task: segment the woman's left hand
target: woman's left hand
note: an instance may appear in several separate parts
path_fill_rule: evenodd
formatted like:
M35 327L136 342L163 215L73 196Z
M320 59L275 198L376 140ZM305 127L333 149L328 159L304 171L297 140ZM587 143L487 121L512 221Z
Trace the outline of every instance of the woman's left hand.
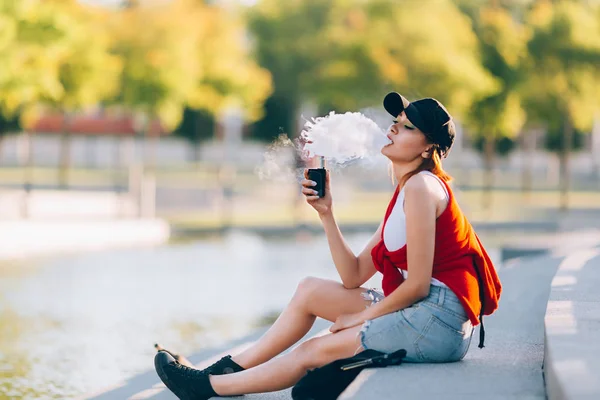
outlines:
M336 320L334 324L329 328L330 332L335 333L342 330L346 329L362 324L365 320L364 316L360 313L355 313L353 314L341 314Z

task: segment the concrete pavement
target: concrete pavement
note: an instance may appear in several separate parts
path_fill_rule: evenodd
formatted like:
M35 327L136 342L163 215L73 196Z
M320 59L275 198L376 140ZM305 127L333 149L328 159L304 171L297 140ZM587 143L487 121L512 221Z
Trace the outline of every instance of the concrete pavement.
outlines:
M510 263L498 272L504 287L499 310L492 316L484 318L486 341L484 350L477 347L479 328L475 329L470 349L466 356L461 362L446 364L408 364L381 370L365 371L349 386L341 398L358 400L377 398L381 399L396 398L400 392L405 399L433 399L437 398L452 399L546 399L542 369L544 350L544 316L552 279L560 262L559 258L545 257L524 259Z
M549 400L562 399L600 399L600 345L598 341L600 328L600 247L571 253L562 260L557 273L552 282L552 286L545 319L546 331L546 347L544 367Z

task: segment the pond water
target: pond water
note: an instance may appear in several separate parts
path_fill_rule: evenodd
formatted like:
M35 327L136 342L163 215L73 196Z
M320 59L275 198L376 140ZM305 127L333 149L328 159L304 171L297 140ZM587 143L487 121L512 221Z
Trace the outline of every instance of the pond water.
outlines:
M198 241L153 248L124 250L64 256L41 260L12 262L0 265L0 399L70 399L105 388L139 373L151 370L155 342L187 354L243 336L258 327L271 323L292 296L299 281L309 275L339 280L323 236L274 240L246 234L232 233L220 239ZM345 237L355 252L361 251L371 234L354 234ZM380 278L376 275L366 286L379 286Z

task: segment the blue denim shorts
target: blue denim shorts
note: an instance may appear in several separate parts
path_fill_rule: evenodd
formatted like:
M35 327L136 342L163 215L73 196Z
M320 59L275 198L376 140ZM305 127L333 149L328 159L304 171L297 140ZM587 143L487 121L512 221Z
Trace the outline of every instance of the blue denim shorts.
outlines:
M362 347L388 353L404 348L407 352L406 362L421 363L434 363L459 361L467 354L473 331L473 327L459 300L451 290L444 287L431 285L429 296L407 308L364 322L359 333ZM382 293L374 289L367 289L363 297L370 299L374 305L385 297Z

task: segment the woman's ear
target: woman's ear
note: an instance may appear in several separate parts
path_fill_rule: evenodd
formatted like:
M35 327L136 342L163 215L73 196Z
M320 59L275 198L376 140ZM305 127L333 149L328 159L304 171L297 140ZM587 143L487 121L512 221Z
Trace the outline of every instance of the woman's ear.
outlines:
M423 159L424 158L427 159L432 157L432 151L433 147L429 147L421 154Z

